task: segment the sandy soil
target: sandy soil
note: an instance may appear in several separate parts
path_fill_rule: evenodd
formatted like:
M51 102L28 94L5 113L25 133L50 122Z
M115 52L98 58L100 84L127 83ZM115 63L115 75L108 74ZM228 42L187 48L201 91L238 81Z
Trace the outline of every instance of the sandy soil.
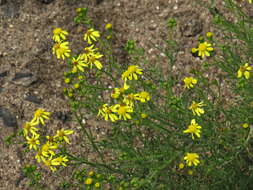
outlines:
M180 45L180 50L174 71L183 74L189 71L194 64L202 61L191 56L190 50L196 43L198 36L214 30L210 27L211 17L206 9L200 6L193 0L101 0L13 0L0 0L0 104L0 108L9 114L9 120L17 120L17 123L0 119L0 145L1 149L0 158L0 190L10 190L27 189L26 183L26 179L22 179L21 169L24 164L35 163L30 157L22 152L22 145L18 144L12 144L8 146L4 141L4 139L15 132L22 127L22 123L31 119L33 112L38 108L43 108L53 113L54 120L49 123L50 128L49 132L59 128L59 126L65 125L74 129L75 125L69 121L63 121L61 114L68 114L69 109L62 92L64 84L63 79L64 65L56 63L56 59L52 55L52 30L56 27L60 27L66 29L71 34L69 39L74 39L71 44L72 48L78 46L78 41L83 32L73 21L75 14L75 9L79 7L88 7L90 17L93 18L97 29L102 30L107 22L112 23L115 34L114 44L115 46L115 54L120 58L123 46L129 38L136 41L138 45L144 48L151 64L163 64L162 62L156 63L157 56L163 56L154 48L154 44L164 45L162 41L167 38L167 30L166 26L168 18L176 18L178 23L177 30L175 37ZM44 186L49 189L56 189L59 183L59 179L52 178L49 172L42 169L44 182ZM73 136L72 152L77 152L77 148L74 146L79 136ZM67 169L62 172L61 180L70 171Z

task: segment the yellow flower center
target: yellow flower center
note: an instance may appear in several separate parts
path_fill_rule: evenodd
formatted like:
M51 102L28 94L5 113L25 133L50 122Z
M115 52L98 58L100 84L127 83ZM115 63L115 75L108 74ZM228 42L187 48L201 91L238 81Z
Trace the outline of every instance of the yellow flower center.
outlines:
M39 116L40 118L43 113L43 110L42 109L38 109L35 113L34 116L38 118Z
M240 70L243 74L247 69L247 67L245 66L240 66Z
M188 161L192 162L198 157L194 154L188 154L187 159Z
M206 51L207 47L206 44L202 43L198 45L200 46L198 47L199 51Z
M92 30L88 30L86 33L87 36L91 36L92 32Z
M189 125L189 127L188 128L191 133L195 133L197 130L197 125Z
M65 135L64 131L60 130L62 131L59 131L58 136L60 137L64 137Z
M118 114L120 115L124 115L127 111L126 106L122 105L124 106L121 105L118 110Z
M108 109L105 110L106 115L107 114L111 114L112 112L112 110L108 108Z
M30 130L32 127L32 125L28 123L25 123L24 128L25 129L29 131L30 131Z
M196 109L198 108L198 103L192 103L191 108L195 110Z

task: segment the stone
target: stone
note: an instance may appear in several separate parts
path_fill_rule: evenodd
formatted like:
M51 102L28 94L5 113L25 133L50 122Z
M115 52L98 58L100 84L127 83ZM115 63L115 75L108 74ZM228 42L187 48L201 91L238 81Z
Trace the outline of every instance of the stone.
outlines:
M6 4L7 0L0 0L0 6Z
M0 108L0 117L2 118L3 122L3 124L7 127L18 127L17 120L14 114L11 113L8 109L1 107Z
M21 85L27 87L37 82L38 81L38 77L32 73L28 71L26 72L22 72L16 73L14 77L13 76L12 81L15 83L13 84Z
M62 112L63 111L58 111L54 113L53 112L53 117L63 122L64 123L70 119L70 113Z
M180 28L183 35L184 36L188 37L192 37L196 36L201 33L203 29L203 25L201 21L199 19L195 18L194 18L192 19L191 19L184 23Z
M0 78L6 77L8 75L8 71L5 71L0 73Z
M33 103L37 104L41 104L42 103L42 99L38 97L33 93L29 92L27 92L24 96L24 100L26 100Z
M49 4L53 2L55 0L37 0L40 2L44 4Z

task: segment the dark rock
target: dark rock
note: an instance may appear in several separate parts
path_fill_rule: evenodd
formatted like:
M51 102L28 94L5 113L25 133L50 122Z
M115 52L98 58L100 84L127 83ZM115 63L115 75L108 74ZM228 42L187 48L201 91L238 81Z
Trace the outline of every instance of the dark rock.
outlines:
M32 73L31 74L28 70L28 72L16 73L12 80L15 84L20 85L27 87L37 82L38 81L38 77Z
M4 91L4 88L0 87L0 93Z
M96 0L96 3L97 5L101 3L103 0Z
M37 0L40 2L45 4L49 4L53 2L55 0Z
M5 71L0 73L0 78L6 77L8 73L9 72Z
M0 0L0 6L6 4L7 0Z
M34 94L30 92L29 92L24 95L24 99L33 103L37 104L41 104L42 103L42 99L38 97Z
M64 123L70 119L70 113L66 113L61 111L56 111L58 112L53 113L53 117L57 119L62 121Z
M196 36L201 33L203 29L203 25L201 21L196 18L192 18L194 19L191 19L184 23L180 28L183 35L187 37L192 37Z
M18 18L20 14L19 11L22 3L23 5L24 1L25 0L8 0L10 1L5 1L3 8L4 17L7 18Z
M17 120L15 116L15 115L12 114L8 109L1 107L0 108L0 118L1 116L3 120L3 124L8 127L18 127Z

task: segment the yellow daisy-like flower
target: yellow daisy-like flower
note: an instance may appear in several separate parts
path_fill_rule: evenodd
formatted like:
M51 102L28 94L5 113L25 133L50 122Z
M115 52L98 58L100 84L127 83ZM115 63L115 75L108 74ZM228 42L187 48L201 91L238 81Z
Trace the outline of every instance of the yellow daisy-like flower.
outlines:
M61 41L66 39L66 35L68 35L68 32L64 30L63 30L60 28L55 28L53 31L54 36L53 34L53 40L56 42L61 42Z
M237 77L240 78L243 76L247 79L249 79L250 75L250 72L252 68L250 67L248 63L244 63L246 64L244 66L240 66L240 67L237 73Z
M98 50L98 48L94 48L94 44L88 47L86 47L83 49L84 51L83 55L86 60L88 60L88 58Z
M97 53L93 54L91 54L88 58L88 63L90 66L91 69L93 65L94 64L99 70L102 69L102 65L100 61L98 59L102 57L104 55Z
M132 66L129 66L127 70L122 74L122 80L126 81L127 80L131 80L135 79L133 80L138 80L138 75L142 75L142 68L141 70L138 66L134 65L130 65Z
M135 98L143 103L150 100L150 94L148 92L144 91L141 92L135 95L138 96Z
M105 26L105 29L108 30L112 29L112 24L111 23L107 23Z
M88 67L87 63L87 59L85 59L84 55L80 54L77 58L73 57L72 56L71 62L72 66L73 64L72 73L76 73L79 69L81 72L84 72L84 68L82 67Z
M192 118L191 123L186 130L183 131L183 133L191 133L192 139L194 139L194 135L196 135L199 139L200 137L201 130L200 130L202 127L196 123L195 119L193 119Z
M70 161L67 159L67 156L60 156L58 157L54 159L53 158L53 162L55 162L59 163L59 165L65 166L66 168L66 165L67 167L66 162Z
M44 119L49 119L50 113L51 112L47 112L43 110L45 109L37 109L34 114L34 116L31 122L34 123L40 123L44 125Z
M186 160L186 164L189 166L193 166L192 165L196 166L200 163L199 159L199 155L196 153L186 153L186 157L185 155L184 160Z
M57 130L57 134L53 137L59 140L60 141L64 141L69 144L70 144L70 142L67 136L68 135L73 134L74 131L73 130L69 130L59 129L61 130Z
M248 128L249 126L249 124L247 123L243 123L242 126L244 128Z
M24 137L25 135L26 137L29 133L34 134L36 134L36 131L40 130L35 127L38 123L28 122L26 122L23 126Z
M96 182L94 186L96 187L94 188L100 188L101 186L99 182L98 182L97 183Z
M185 77L183 81L184 81L184 87L189 89L194 87L195 84L197 84L197 79L196 79L192 77Z
M101 115L103 116L106 121L108 121L109 118L112 122L114 122L118 120L118 119L117 115L115 114L117 111L115 108L115 106L112 106L108 107L108 104L104 104L100 110L99 108L98 116Z
M113 92L111 93L111 97L115 99L116 99L128 89L129 89L130 86L126 84L126 81L123 86L124 87L118 88L114 88Z
M132 107L133 107L134 103L135 102L133 101L138 99L138 94L129 93L131 94L124 95L123 103L124 103L129 106Z
M207 32L206 35L208 38L212 38L214 34L211 32Z
M86 186L87 185L91 185L93 183L93 179L91 178L87 178L85 181Z
M190 111L191 109L194 115L196 115L201 116L199 115L204 114L204 109L200 108L204 106L204 104L202 100L200 103L198 103L194 101L193 101L190 107L189 106Z
M52 170L50 171L54 171L53 172L57 170L54 166L57 166L61 164L56 160L51 158L53 157L48 158L50 159L47 159L43 157L42 156L42 160L45 165L46 166Z
M37 145L39 145L40 144L39 139L40 135L35 133L33 133L31 138L28 136L26 136L27 144L29 145L29 149L32 149L37 150Z
M97 41L97 37L98 39L100 36L100 35L99 31L97 31L92 28L88 30L84 35L84 41L86 41L89 43L87 44L92 44L92 39L93 41Z
M183 169L185 165L183 164L185 163L179 163L178 167L180 168L178 169Z
M45 157L54 156L55 154L53 150L58 148L59 147L55 144L52 144L48 142L46 142L46 143L42 145L41 150L43 156Z
M55 44L52 49L54 55L55 53L57 57L57 59L63 59L64 61L65 57L70 57L70 55L71 49L70 51L68 44L70 43L68 42L59 42Z
M193 47L192 51L194 54L197 50L198 52L198 56L204 58L206 56L208 56L209 58L210 54L209 52L213 51L214 50L211 44L210 44L206 42L202 42L204 43L199 43L198 48L194 49Z
M133 112L133 108L131 106L123 104L116 104L115 107L116 110L117 108L117 112L119 116L119 119L122 119L123 117L124 120L131 119L131 115L128 113L132 113Z

